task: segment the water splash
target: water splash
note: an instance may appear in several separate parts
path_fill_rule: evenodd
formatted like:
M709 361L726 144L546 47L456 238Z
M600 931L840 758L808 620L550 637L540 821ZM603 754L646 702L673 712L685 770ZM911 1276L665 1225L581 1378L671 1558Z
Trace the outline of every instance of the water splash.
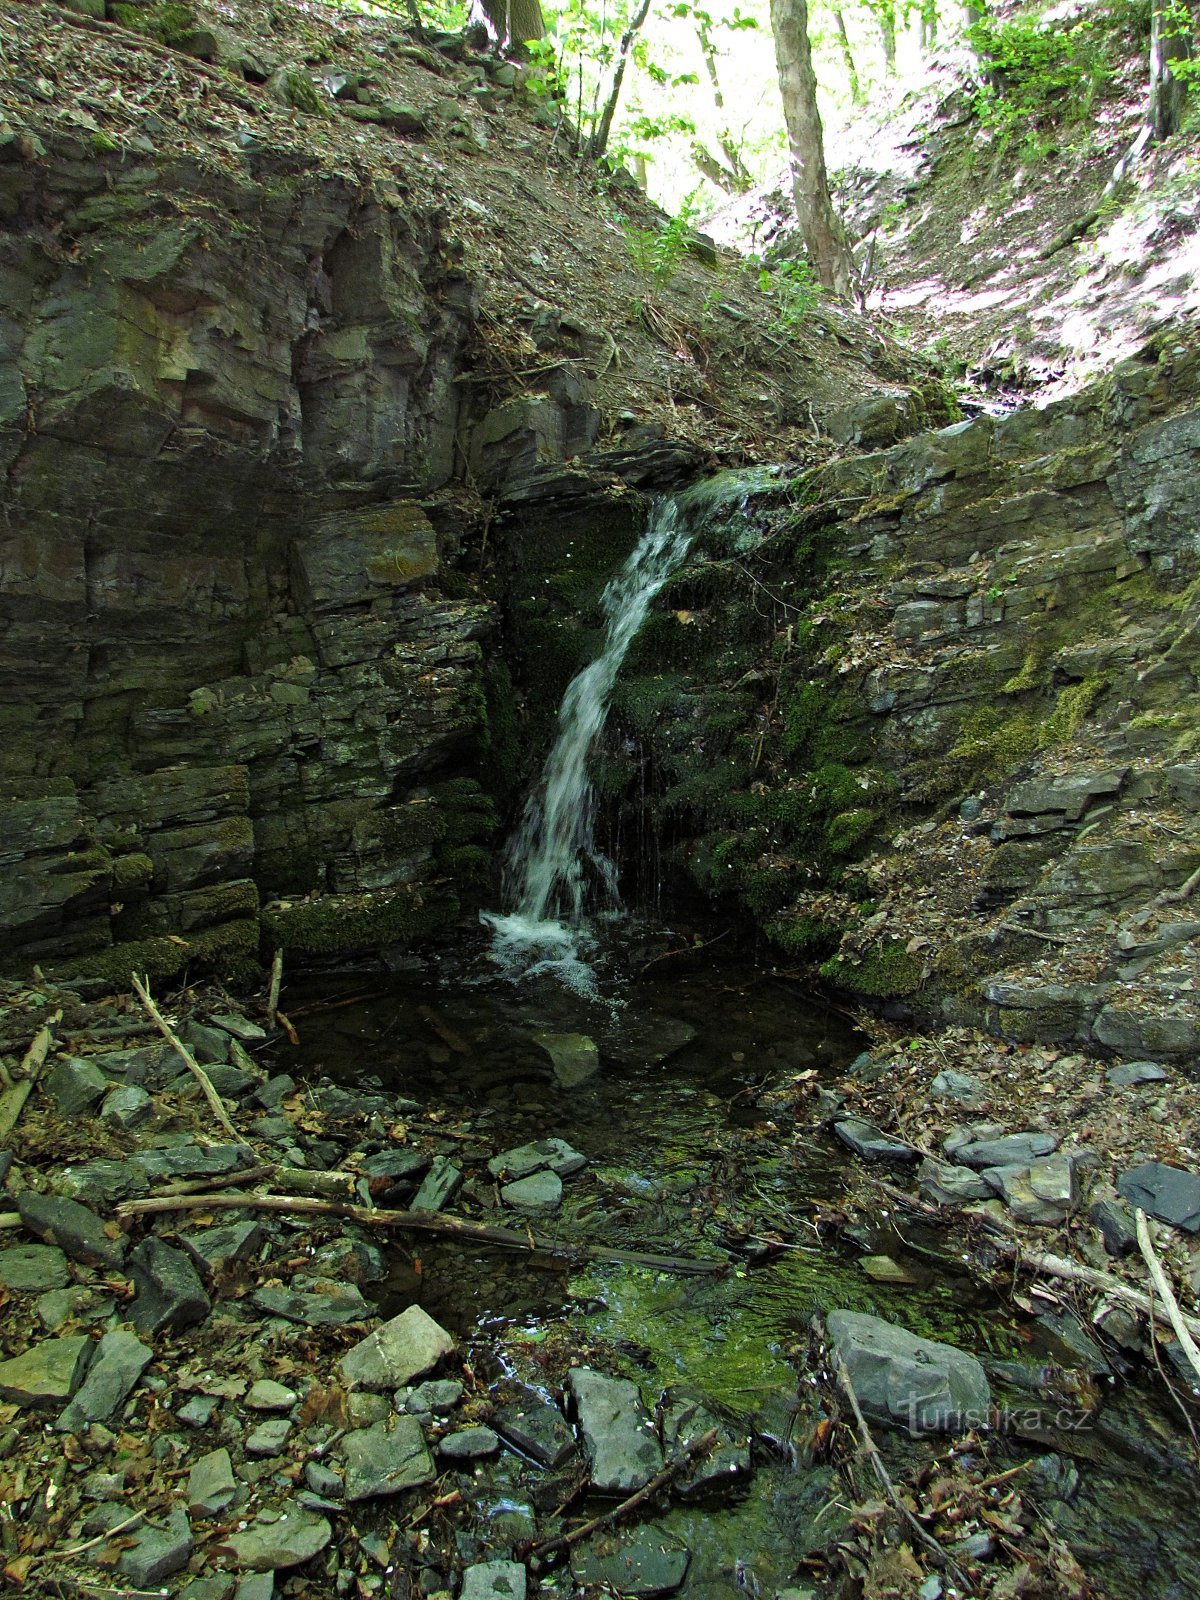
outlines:
M552 974L576 992L595 999L596 989L590 959L596 948L596 937L584 913L589 901L596 916L618 912L617 869L594 843L595 797L587 765L603 731L617 674L655 596L684 558L695 536L716 511L747 492L747 480L724 476L657 503L639 543L606 588L600 602L607 625L601 653L568 685L558 714L559 730L539 781L526 802L522 820L507 849L505 867L506 896L515 907L509 914L483 913L481 920L493 930L492 958L513 978Z

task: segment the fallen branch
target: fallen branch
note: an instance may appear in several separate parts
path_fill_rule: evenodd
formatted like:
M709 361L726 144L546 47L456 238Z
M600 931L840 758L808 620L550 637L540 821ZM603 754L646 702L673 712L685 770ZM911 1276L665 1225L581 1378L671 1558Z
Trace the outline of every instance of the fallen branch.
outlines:
M679 957L697 953L728 937L732 930L727 929L712 938L697 944L671 949L645 962L638 972L639 979L645 976L650 969L660 963Z
M1173 1330L1198 1380L1200 1380L1200 1351L1195 1342L1151 1240L1145 1211L1135 1207L1135 1219L1138 1243L1156 1292L1165 1307Z
M82 1544L59 1551L51 1550L32 1557L31 1565L45 1561L72 1558L109 1541L141 1521L147 1514L143 1511L138 1511L108 1530Z
M1026 936L1045 942L1065 946L1071 942L1070 936L1058 935L1043 931L1024 924L1011 921L1003 921L998 924L998 930Z
M279 1003L282 980L283 956L283 950L281 946L274 952L267 1002L267 1015L269 1023L274 1025Z
M923 1526L903 1502L883 1461L863 1413L846 1364L838 1352L833 1349L832 1356L834 1370L854 1415L862 1447L871 1463L877 1479L891 1505L896 1510L938 1570L946 1572L969 1594L971 1587L966 1577L942 1546Z
M539 1544L527 1544L518 1552L519 1558L541 1563L553 1552L571 1547L602 1527L608 1526L642 1505L676 1477L695 1459L711 1450L717 1440L717 1431L714 1427L688 1444L683 1452L669 1463L643 1487L613 1509L594 1518L568 1533Z
M18 1121L54 1043L54 1029L62 1018L62 1010L55 1012L39 1030L24 1056L20 1066L21 1078L0 1094L0 1147L6 1142Z
M1159 906L1179 903L1189 898L1200 884L1200 868L1197 868L1178 888L1165 890L1158 894L1154 903Z
M1168 1324L1170 1319L1156 1306L1151 1296L1126 1284L1110 1274L1054 1255L1025 1250L1010 1236L1009 1241L1018 1265L1065 1280L1084 1284L1125 1302L1149 1317ZM1182 1322L1193 1336L1200 1336L1200 1320L1180 1312Z
M569 1247L553 1244L516 1231L433 1212L378 1209L323 1199L277 1194L212 1194L200 1196L150 1198L123 1202L114 1209L119 1219L197 1209L247 1209L344 1218L369 1226L399 1228L536 1253L557 1262L570 1262L581 1258L613 1261L684 1274L701 1275L726 1273L728 1266L724 1261L705 1261L583 1244Z
M152 999L144 980L135 973L131 975L134 989L151 1018L197 1080L211 1109L219 1124L228 1134L235 1143L244 1144L248 1143L235 1129L213 1084L195 1058L166 1021Z

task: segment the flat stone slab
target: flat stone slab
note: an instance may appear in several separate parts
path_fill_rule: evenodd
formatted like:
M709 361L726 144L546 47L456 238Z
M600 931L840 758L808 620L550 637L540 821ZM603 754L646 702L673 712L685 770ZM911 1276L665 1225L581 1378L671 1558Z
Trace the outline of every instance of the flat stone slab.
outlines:
M346 1501L353 1502L395 1494L433 1480L436 1472L419 1423L413 1415L401 1414L391 1422L379 1422L368 1428L356 1430L346 1435L340 1446L345 1465L344 1489Z
M56 1247L40 1244L36 1245L20 1245L0 1251L0 1286L19 1293L38 1293L65 1288L72 1282L65 1253Z
M547 1468L557 1468L573 1454L577 1447L576 1437L557 1408L530 1389L526 1397L502 1409L492 1420L500 1434L519 1451Z
M424 1375L455 1348L453 1337L418 1306L410 1306L404 1312L377 1328L343 1357L338 1366L342 1381L349 1385L380 1391L397 1389Z
M260 1379L253 1384L244 1399L243 1404L248 1410L270 1413L281 1413L289 1411L296 1403L298 1398L297 1392L286 1386L270 1379Z
M338 1284L335 1291L324 1293L268 1287L257 1290L252 1297L253 1305L270 1314L309 1327L341 1326L368 1321L375 1312L375 1306L364 1298L356 1285Z
M559 1137L548 1137L501 1152L488 1163L488 1171L491 1176L514 1182L542 1170L548 1170L563 1178L572 1175L587 1165L587 1158Z
M260 1222L247 1221L204 1228L194 1233L179 1235L179 1241L197 1267L210 1278L228 1265L257 1256L266 1238L265 1230Z
M910 1162L918 1159L918 1152L908 1144L890 1137L871 1123L859 1118L843 1118L834 1123L834 1132L839 1140L855 1153L866 1159L894 1162Z
M527 1588L527 1574L524 1566L516 1562L498 1560L468 1566L463 1574L460 1600L525 1600Z
M601 1063L598 1047L588 1036L577 1033L539 1032L533 1036L534 1043L549 1057L554 1075L560 1087L571 1088L581 1085L599 1072Z
M404 1409L413 1414L445 1415L452 1411L464 1394L464 1385L459 1381L450 1379L426 1380L409 1394L405 1402Z
M326 1548L332 1537L332 1527L325 1517L291 1503L275 1517L261 1516L247 1528L228 1537L217 1547L215 1553L238 1568L264 1572L285 1570L301 1565Z
M122 1552L117 1564L118 1573L130 1580L132 1587L143 1589L158 1584L165 1578L179 1571L187 1564L193 1550L193 1541L186 1512L182 1508L170 1514L165 1525L143 1524L131 1532L134 1543Z
M1066 1220L1077 1202L1073 1163L1068 1156L1055 1155L1035 1161L1028 1166L1016 1165L986 1168L980 1175L1003 1200L1016 1221L1037 1225L1056 1225Z
M994 1191L982 1176L970 1169L926 1157L918 1170L918 1182L922 1196L927 1200L939 1206L957 1206L989 1198Z
M490 1427L478 1426L448 1434L440 1440L437 1447L439 1455L448 1460L469 1462L495 1455L500 1447L500 1438Z
M0 1397L21 1407L35 1409L50 1408L57 1409L72 1398L81 1383L93 1350L92 1341L84 1335L43 1341L20 1355L0 1363Z
M675 1488L685 1497L705 1493L749 1476L751 1471L750 1439L747 1432L738 1431L708 1408L701 1397L672 1394L661 1420L662 1438L668 1456L673 1459L690 1445L711 1430L716 1430L717 1441L714 1447L674 1480Z
M1124 1063L1106 1070L1106 1078L1109 1083L1118 1087L1130 1087L1146 1083L1168 1081L1169 1075L1159 1064L1148 1061Z
M500 1192L504 1204L515 1209L530 1212L544 1212L556 1210L561 1203L563 1188L561 1179L552 1171L541 1171L515 1182L505 1185Z
M127 1129L136 1127L149 1120L153 1113L153 1102L149 1092L137 1085L128 1084L115 1087L105 1096L100 1111L100 1119Z
M986 1097L987 1090L982 1080L973 1074L961 1072L953 1069L946 1069L939 1072L934 1078L931 1085L931 1093L934 1097L969 1106L979 1105Z
M690 1563L690 1552L661 1529L648 1525L630 1536L594 1538L572 1552L571 1570L576 1583L589 1589L596 1588L645 1600L672 1593L683 1586Z
M908 1428L911 1434L958 1432L989 1422L990 1388L982 1367L974 1357L947 1344L922 1338L872 1315L838 1310L828 1314L826 1322L830 1340L847 1369L865 1415L872 1420Z
M439 1211L444 1210L459 1188L463 1180L463 1173L460 1167L446 1156L436 1156L411 1203L411 1210Z
M76 1116L94 1106L113 1086L111 1081L90 1059L67 1057L54 1065L43 1080L43 1090L63 1116Z
M119 1269L124 1259L127 1243L122 1235L112 1239L107 1235L101 1218L83 1204L73 1199L26 1190L18 1197L17 1206L23 1225L46 1243L57 1246L73 1259L91 1265Z
M153 1351L127 1329L116 1329L105 1334L97 1347L84 1381L72 1400L57 1419L56 1426L60 1431L79 1432L95 1422L107 1422L116 1417L153 1357Z
M566 1383L574 1401L586 1452L590 1461L592 1486L598 1493L631 1493L640 1488L663 1467L662 1451L637 1386L628 1380L609 1377L587 1368L574 1368Z
M1057 1150L1060 1140L1052 1134L1031 1131L1017 1133L965 1143L954 1148L952 1153L954 1161L979 1170L995 1167L1025 1166Z
M1160 1220L1194 1233L1200 1230L1200 1175L1159 1162L1148 1162L1121 1175L1117 1181L1117 1190L1131 1205Z
M211 1303L189 1257L154 1237L147 1237L130 1254L127 1269L138 1293L128 1308L128 1318L141 1333L151 1335L165 1328L178 1331L203 1321L211 1310Z
M285 1417L271 1417L262 1422L250 1432L245 1441L245 1450L248 1455L263 1458L272 1457L282 1454L292 1427L290 1420Z
M221 1448L208 1453L195 1462L190 1472L187 1485L188 1510L193 1516L215 1517L230 1504L235 1497L237 1486L228 1449Z

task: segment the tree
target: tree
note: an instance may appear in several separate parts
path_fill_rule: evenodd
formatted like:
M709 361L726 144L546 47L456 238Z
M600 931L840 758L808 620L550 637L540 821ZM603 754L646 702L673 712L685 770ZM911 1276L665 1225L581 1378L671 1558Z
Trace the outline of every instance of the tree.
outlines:
M1150 70L1150 88L1147 120L1155 139L1164 140L1180 130L1186 94L1185 74L1180 71L1180 65L1191 57L1193 22L1188 6L1181 0L1153 0L1151 12Z
M771 0L770 10L780 88L788 134L793 190L797 215L811 266L820 284L846 299L852 296L856 274L853 259L842 228L831 204L824 155L822 126L816 99L816 82L809 38L806 0Z
M547 29L539 0L478 0L502 46L508 46L513 54L520 54L522 48L527 42L545 37Z

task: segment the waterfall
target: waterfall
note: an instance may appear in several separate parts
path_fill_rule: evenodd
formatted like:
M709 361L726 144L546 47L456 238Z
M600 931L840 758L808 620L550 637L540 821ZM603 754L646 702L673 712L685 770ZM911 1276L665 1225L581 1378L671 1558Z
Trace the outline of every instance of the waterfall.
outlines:
M656 503L638 545L606 587L600 601L607 629L599 656L570 682L560 706L557 735L537 785L528 797L520 824L505 850L505 897L514 908L509 914L482 913L482 920L493 929L492 956L509 976L520 977L550 971L581 993L596 994L588 957L595 943L584 914L590 890L602 911L619 909L616 867L597 849L594 838L595 799L587 764L603 729L618 672L656 594L683 560L692 541L712 511L746 488L746 481L723 476Z

